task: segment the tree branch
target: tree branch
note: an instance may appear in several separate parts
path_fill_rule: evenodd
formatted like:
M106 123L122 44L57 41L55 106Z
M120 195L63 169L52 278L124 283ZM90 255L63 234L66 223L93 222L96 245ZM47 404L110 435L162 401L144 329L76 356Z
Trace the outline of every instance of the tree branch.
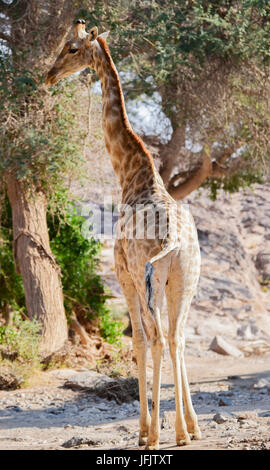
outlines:
M75 313L73 311L71 318L71 326L74 330L80 337L81 343L85 346L86 346L90 348L92 345L92 343L89 337L84 328L79 322L77 318Z
M181 178L188 174L188 172L183 172L179 173L172 178L169 183L168 190L169 194L176 200L181 200L195 190L204 182L206 178L222 178L227 175L228 175L231 169L222 165L234 151L233 149L229 148L214 162L212 162L211 156L205 153L203 155L203 159L201 167L198 169L189 173L189 176L187 180L175 186L174 183Z
M204 152L202 166L189 178L183 183L178 186L174 186L169 183L168 192L173 198L177 200L181 200L192 192L199 187L208 176L210 176L212 170L212 166L211 157Z
M1 39L10 43L12 42L12 40L10 36L2 32L0 32L0 39Z
M176 128L173 133L171 139L162 149L160 153L160 157L163 163L162 169L161 169L160 173L166 187L170 184L170 178L175 162L176 157L178 156L181 148L184 144L185 140L185 131L181 128Z
M10 5L6 3L1 0L0 1L0 13L4 13L4 15L7 11Z

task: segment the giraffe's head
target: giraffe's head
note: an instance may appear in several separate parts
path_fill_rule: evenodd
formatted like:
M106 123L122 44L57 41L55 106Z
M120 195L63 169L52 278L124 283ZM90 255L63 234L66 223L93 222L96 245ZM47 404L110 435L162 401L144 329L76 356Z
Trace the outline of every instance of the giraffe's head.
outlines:
M57 83L60 79L71 75L88 67L95 68L95 49L99 47L97 39L98 35L98 27L93 27L88 34L85 30L85 20L78 20L75 25L73 39L67 41L64 46L61 52L57 58L53 66L48 73L46 79L46 84L51 85ZM102 33L100 36L105 38L108 33Z

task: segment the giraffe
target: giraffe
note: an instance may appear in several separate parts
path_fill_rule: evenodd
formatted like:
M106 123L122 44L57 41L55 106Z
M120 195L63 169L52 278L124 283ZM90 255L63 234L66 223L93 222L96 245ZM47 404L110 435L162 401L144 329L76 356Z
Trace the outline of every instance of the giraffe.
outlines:
M102 90L102 121L106 148L110 155L113 168L119 180L122 191L122 210L119 217L114 252L116 274L125 297L131 318L133 347L137 361L140 405L139 434L139 446L146 445L146 449L159 449L160 426L159 417L162 356L165 348L165 337L161 322L161 314L163 299L166 293L168 311L168 340L173 369L175 389L176 417L175 425L176 443L180 446L189 444L192 439L200 439L201 435L196 414L193 407L188 382L184 357L185 340L184 335L184 326L197 285L200 272L200 252L196 228L191 214L184 205L177 205L167 192L160 176L154 165L153 158L143 143L130 126L126 111L120 80L106 41L107 33L98 34L96 25L87 34L84 20L78 20L75 26L73 39L67 41L48 74L46 80L47 85L55 84L59 80L88 67L94 68L100 78ZM150 343L153 365L152 407L150 416L147 397L146 359L148 342ZM136 229L150 228L151 236L136 236Z

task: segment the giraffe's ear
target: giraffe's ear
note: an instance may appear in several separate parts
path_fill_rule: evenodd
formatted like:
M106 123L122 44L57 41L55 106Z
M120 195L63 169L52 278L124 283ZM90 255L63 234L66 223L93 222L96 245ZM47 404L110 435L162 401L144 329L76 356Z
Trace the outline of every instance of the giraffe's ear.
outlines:
M107 31L102 33L98 36L104 38L106 40L110 32L111 31Z
M89 41L93 41L97 38L98 34L98 29L96 26L92 28L91 29L89 33L89 36L88 37Z

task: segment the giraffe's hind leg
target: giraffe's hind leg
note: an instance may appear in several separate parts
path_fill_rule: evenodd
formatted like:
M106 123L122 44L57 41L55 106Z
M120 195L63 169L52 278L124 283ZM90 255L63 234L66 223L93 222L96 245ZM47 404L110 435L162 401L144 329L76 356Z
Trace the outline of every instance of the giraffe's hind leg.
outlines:
M165 345L165 340L161 323L161 313L164 294L164 290L167 277L167 260L162 260L156 263L153 278L153 291L154 289L153 301L151 311L147 306L145 300L145 285L139 290L144 293L141 299L149 333L153 365L153 376L152 399L152 418L147 441L146 449L153 450L159 450L160 420L159 414L160 410L160 394L162 358Z
M160 312L160 308L156 307L154 315L156 317L151 319L151 349L153 364L153 376L152 399L152 419L147 442L146 449L153 450L159 450L160 423L159 413L160 409L160 396L161 374L162 357L165 345L165 341L162 330L161 325Z
M132 339L134 351L136 357L138 370L139 391L140 405L140 421L139 442L139 446L145 445L148 437L151 419L148 407L147 392L146 364L147 350L147 340L142 322L141 313L141 307L139 297L129 272L122 268L120 262L116 263L117 269L117 276L128 306L132 327Z
M186 445L190 443L190 439L200 439L201 435L196 414L193 407L191 397L187 376L184 355L185 340L184 333L184 326L189 311L192 298L194 294L194 286L185 285L183 278L183 273L178 269L171 271L168 281L168 284L166 288L166 292L168 308L169 322L169 330L168 335L170 351L173 366L175 387L176 405L176 440L178 445ZM182 400L184 400L185 410L185 415Z

